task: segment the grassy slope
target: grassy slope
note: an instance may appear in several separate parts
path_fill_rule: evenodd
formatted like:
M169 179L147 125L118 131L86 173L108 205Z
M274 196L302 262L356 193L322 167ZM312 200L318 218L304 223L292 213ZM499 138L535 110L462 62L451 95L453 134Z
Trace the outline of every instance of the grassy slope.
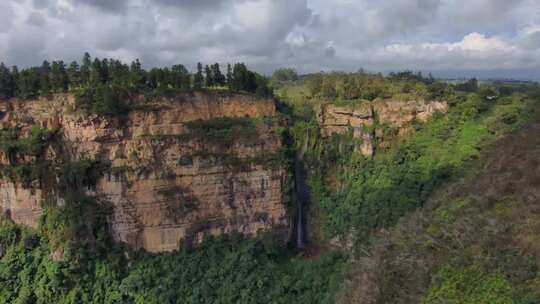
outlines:
M353 265L347 285L343 290L341 303L540 303L540 117L538 110L534 122L527 127L495 142L480 155L464 177L449 183L435 193L423 209L402 219L397 226L390 231L382 234L370 255L358 259Z

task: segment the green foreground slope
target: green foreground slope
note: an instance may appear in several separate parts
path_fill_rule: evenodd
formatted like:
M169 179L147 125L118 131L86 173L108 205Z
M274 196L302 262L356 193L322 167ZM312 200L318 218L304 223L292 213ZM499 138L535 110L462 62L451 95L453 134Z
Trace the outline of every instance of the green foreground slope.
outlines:
M466 175L442 187L429 200L423 209L401 220L397 226L388 232L381 234L371 254L358 259L353 264L341 303L423 303L427 304L456 303L540 303L540 116L538 109L533 123L491 144L470 167Z

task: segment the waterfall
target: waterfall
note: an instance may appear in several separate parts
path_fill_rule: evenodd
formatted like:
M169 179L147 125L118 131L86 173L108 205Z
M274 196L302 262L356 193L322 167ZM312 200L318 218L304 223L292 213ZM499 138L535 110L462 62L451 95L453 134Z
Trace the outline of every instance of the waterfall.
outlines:
M303 158L304 154L307 149L309 137L309 131L303 143L301 150L295 153L294 166L295 187L296 193L297 203L296 240L297 248L302 249L305 247L305 238L304 213L304 206L308 203L309 199L309 193L307 185L306 185L304 168L303 163Z

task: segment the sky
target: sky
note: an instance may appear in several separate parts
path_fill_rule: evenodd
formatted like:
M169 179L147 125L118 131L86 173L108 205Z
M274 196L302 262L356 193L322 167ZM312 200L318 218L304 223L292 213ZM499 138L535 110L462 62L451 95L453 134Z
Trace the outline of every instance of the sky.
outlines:
M356 71L361 68L375 72L407 70L430 72L439 77L464 77L540 79L540 0L0 0L0 60L6 64L23 66L38 65L44 60L80 60L86 50L93 56L115 58L128 62L139 57L145 67L164 66L181 63L193 70L197 62L209 63L244 62L252 69L270 75L275 68L294 67L301 73L324 71Z

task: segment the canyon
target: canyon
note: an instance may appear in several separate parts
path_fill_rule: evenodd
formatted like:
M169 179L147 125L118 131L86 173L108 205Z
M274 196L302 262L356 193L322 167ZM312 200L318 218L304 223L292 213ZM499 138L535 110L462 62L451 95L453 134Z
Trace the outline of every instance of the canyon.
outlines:
M125 115L101 116L77 110L75 96L68 94L57 94L52 97L24 101L15 99L0 102L0 125L3 130L16 130L26 138L37 127L55 134L59 142L46 146L43 155L9 155L3 148L0 160L3 167L21 164L34 166L43 163L46 171L53 171L63 164L89 160L106 165L106 170L101 171L93 186L83 189L87 194L111 203L113 207L108 219L109 229L115 241L127 244L131 248L154 252L173 251L183 244L189 246L201 242L205 236L216 236L235 233L254 236L263 233L272 233L285 242L292 231L291 215L286 206L286 199L291 183L288 162L283 155L285 147L278 129L281 123L276 108L276 102L271 98L262 99L249 95L225 93L192 92L169 98L162 97L148 102L135 99L132 103L137 104ZM389 145L392 139L408 133L413 122L424 122L436 112L446 113L449 105L443 101L423 101L377 100L348 105L326 104L318 110L317 119L323 136L351 133L358 152L371 158L376 150ZM26 185L4 173L0 181L0 208L13 223L36 227L43 212L42 202L52 196L56 205L61 206L66 202L54 187L60 177L48 175L50 180L33 180ZM297 224L297 237L303 245L301 224Z

